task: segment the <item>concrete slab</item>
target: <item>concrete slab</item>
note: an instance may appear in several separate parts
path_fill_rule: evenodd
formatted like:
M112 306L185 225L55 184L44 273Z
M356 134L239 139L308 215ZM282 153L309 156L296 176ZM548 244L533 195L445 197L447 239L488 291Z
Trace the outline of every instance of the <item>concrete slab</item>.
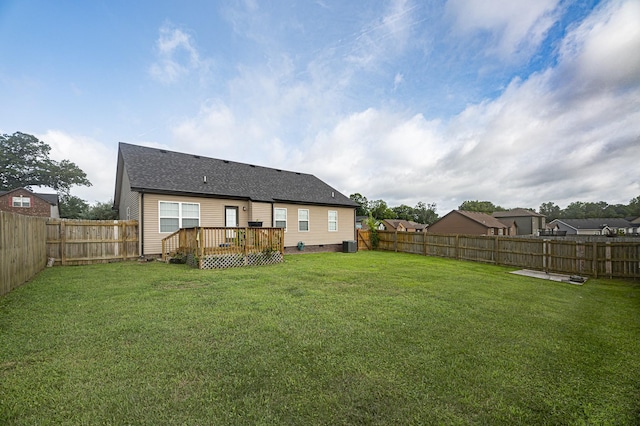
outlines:
M511 273L535 278L544 279L553 281L560 282L568 283L578 285L582 285L588 280L584 277L580 277L584 280L582 281L576 280L572 280L573 276L553 273L549 273L542 271L523 269L524 270L512 271Z

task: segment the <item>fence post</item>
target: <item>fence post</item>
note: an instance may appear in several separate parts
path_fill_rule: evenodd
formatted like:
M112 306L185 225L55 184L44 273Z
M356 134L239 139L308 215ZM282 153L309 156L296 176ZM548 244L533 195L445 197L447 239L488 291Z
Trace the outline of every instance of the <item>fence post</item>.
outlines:
M499 238L500 237L496 236L494 238L494 261L496 265L499 265L500 264L499 257L500 254L499 249Z
M598 276L599 269L598 260L598 246L596 242L593 242L593 247L592 266L592 270L595 278L599 277Z
M394 233L394 251L397 252L397 238L398 240L397 228L396 231Z
M426 256L427 256L428 251L427 250L427 236L426 229L422 231L423 247L423 255Z
M455 237L455 259L458 260L459 260L459 234L456 234Z
M548 258L547 253L548 249L549 241L548 239L544 239L543 242L543 248L542 252L543 260L543 270L544 272L548 272Z
M612 271L611 250L611 244L610 242L606 242L605 251L605 255L606 259L605 268L606 274L610 277L608 278L612 278Z
M65 222L63 219L60 223L59 231L60 239L60 247L61 265L66 265L66 246L65 248L66 235Z
M576 269L579 274L582 274L584 271L585 261L584 257L585 255L585 251L584 242L582 241L576 241Z

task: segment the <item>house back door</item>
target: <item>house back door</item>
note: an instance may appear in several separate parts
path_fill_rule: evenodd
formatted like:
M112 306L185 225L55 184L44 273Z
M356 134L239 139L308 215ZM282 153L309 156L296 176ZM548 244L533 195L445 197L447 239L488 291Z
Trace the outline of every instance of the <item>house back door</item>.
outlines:
M225 227L230 228L234 228L238 226L238 207L225 207ZM235 231L227 230L227 238L232 239L235 237Z

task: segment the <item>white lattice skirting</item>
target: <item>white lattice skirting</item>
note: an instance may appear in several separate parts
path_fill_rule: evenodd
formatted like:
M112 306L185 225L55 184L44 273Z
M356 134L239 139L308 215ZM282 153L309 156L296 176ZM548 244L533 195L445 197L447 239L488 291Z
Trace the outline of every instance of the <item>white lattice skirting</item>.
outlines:
M283 262L283 255L279 252L272 252L270 253L251 253L246 255L242 254L227 254L207 255L200 259L200 269L220 269L236 267L253 266L257 266L275 264ZM198 260L192 255L187 256L187 263L193 267L198 267Z

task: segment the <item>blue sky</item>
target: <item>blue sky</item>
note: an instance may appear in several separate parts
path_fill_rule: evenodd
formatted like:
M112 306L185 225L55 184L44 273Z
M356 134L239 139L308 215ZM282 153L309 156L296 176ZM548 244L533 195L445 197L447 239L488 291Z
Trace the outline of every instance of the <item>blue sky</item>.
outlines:
M86 171L94 186L73 188L72 193L90 202L111 200L114 190L118 141L315 174L346 195L359 192L370 200L383 199L390 205L436 203L441 216L466 200L487 200L504 207L538 207L549 200L563 207L573 201L603 201L626 204L640 192L640 1L485 0L311 1L88 1L0 0L0 133L32 133L52 146L52 159L70 159Z

